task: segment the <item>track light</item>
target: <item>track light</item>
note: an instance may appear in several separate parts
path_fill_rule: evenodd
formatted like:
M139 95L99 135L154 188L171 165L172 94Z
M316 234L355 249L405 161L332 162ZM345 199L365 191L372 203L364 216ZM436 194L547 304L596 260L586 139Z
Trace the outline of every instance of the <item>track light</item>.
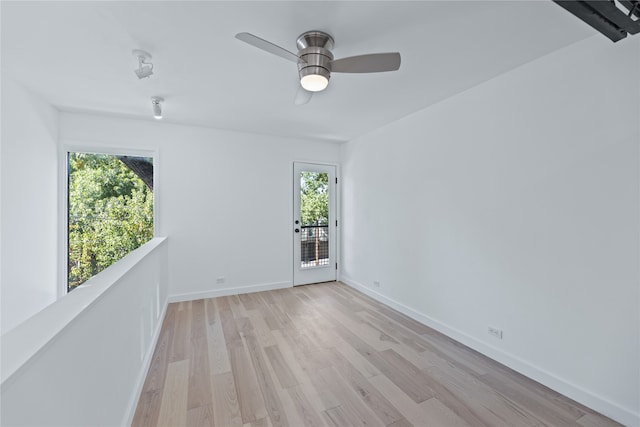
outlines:
M147 52L142 50L137 49L132 51L132 53L138 60L138 69L134 70L135 73L138 78L141 79L150 77L153 73L153 64L148 61L152 58L151 54Z
M162 119L163 118L162 113L161 102L165 101L164 100L164 99L160 97L152 97L151 100L153 112L153 117L158 120Z

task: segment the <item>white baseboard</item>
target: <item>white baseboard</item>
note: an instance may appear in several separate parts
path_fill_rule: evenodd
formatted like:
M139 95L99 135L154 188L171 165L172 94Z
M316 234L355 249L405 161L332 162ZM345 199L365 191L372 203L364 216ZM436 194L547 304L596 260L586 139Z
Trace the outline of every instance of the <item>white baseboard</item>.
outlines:
M220 289L214 289L205 291L179 294L170 295L168 299L169 303L187 301L224 296L243 294L264 291L288 288L293 287L292 282L277 282L273 283L270 283L236 287L231 287Z
M367 287L347 277L341 276L340 281L386 305L439 332L524 375L578 402L627 426L640 426L640 415L609 400L561 378L518 357L490 345L457 329L443 323Z
M165 301L159 317L158 323L153 334L143 361L142 368L137 379L135 389L131 396L129 405L122 426L131 426L143 387L148 373L161 331L165 316L168 304L168 301Z

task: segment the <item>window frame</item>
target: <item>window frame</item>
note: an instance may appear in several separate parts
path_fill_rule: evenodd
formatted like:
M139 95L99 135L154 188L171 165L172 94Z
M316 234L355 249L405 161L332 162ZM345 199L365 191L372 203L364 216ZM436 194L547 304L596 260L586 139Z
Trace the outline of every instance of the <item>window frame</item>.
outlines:
M68 193L69 177L68 170L69 166L68 153L72 152L113 155L122 155L153 158L153 178L154 182L153 201L153 217L154 225L153 238L158 237L160 227L158 211L159 186L158 181L159 150L156 148L144 149L76 143L70 142L59 145L58 155L58 231L58 247L57 262L58 268L57 297L61 298L69 293L67 288L68 274Z

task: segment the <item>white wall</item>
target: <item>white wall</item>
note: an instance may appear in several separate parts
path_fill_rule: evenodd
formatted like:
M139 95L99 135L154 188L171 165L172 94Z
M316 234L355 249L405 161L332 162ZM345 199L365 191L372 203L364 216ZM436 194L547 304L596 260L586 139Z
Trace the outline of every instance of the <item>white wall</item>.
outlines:
M2 426L121 426L130 424L161 326L167 304L167 240L156 238L126 256L86 282L83 286L52 304L3 336L2 359L2 381L0 403L2 407Z
M629 425L639 425L640 401L639 196L640 38L614 44L599 35L549 55L349 143L343 146L343 279L481 351L562 392ZM503 341L486 334L488 325L505 330ZM374 280L382 282L379 289L372 286Z
M1 333L8 331L55 300L57 296L57 174L56 170L58 119L57 111L11 79L4 72L2 76L1 149L1 255Z
M169 272L170 294L174 300L291 286L293 269L292 254L292 165L294 160L339 162L340 146L331 143L226 131L141 120L133 120L66 113L61 113L60 135L62 144L81 144L97 147L123 147L158 150L156 194L157 220L157 235L170 236L169 253ZM216 284L217 277L225 277L225 284Z

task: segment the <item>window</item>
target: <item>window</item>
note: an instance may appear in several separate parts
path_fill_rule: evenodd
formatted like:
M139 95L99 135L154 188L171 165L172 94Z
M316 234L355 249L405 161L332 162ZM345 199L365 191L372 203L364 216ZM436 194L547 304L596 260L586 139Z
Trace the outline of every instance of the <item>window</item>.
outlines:
M150 240L154 236L153 191L153 158L78 152L67 152L68 173L67 198L68 205L67 226L67 291L71 291L130 252Z
M300 186L301 234L301 268L308 268L329 265L329 257L328 224L329 214L328 173L307 171L301 171L300 176Z

